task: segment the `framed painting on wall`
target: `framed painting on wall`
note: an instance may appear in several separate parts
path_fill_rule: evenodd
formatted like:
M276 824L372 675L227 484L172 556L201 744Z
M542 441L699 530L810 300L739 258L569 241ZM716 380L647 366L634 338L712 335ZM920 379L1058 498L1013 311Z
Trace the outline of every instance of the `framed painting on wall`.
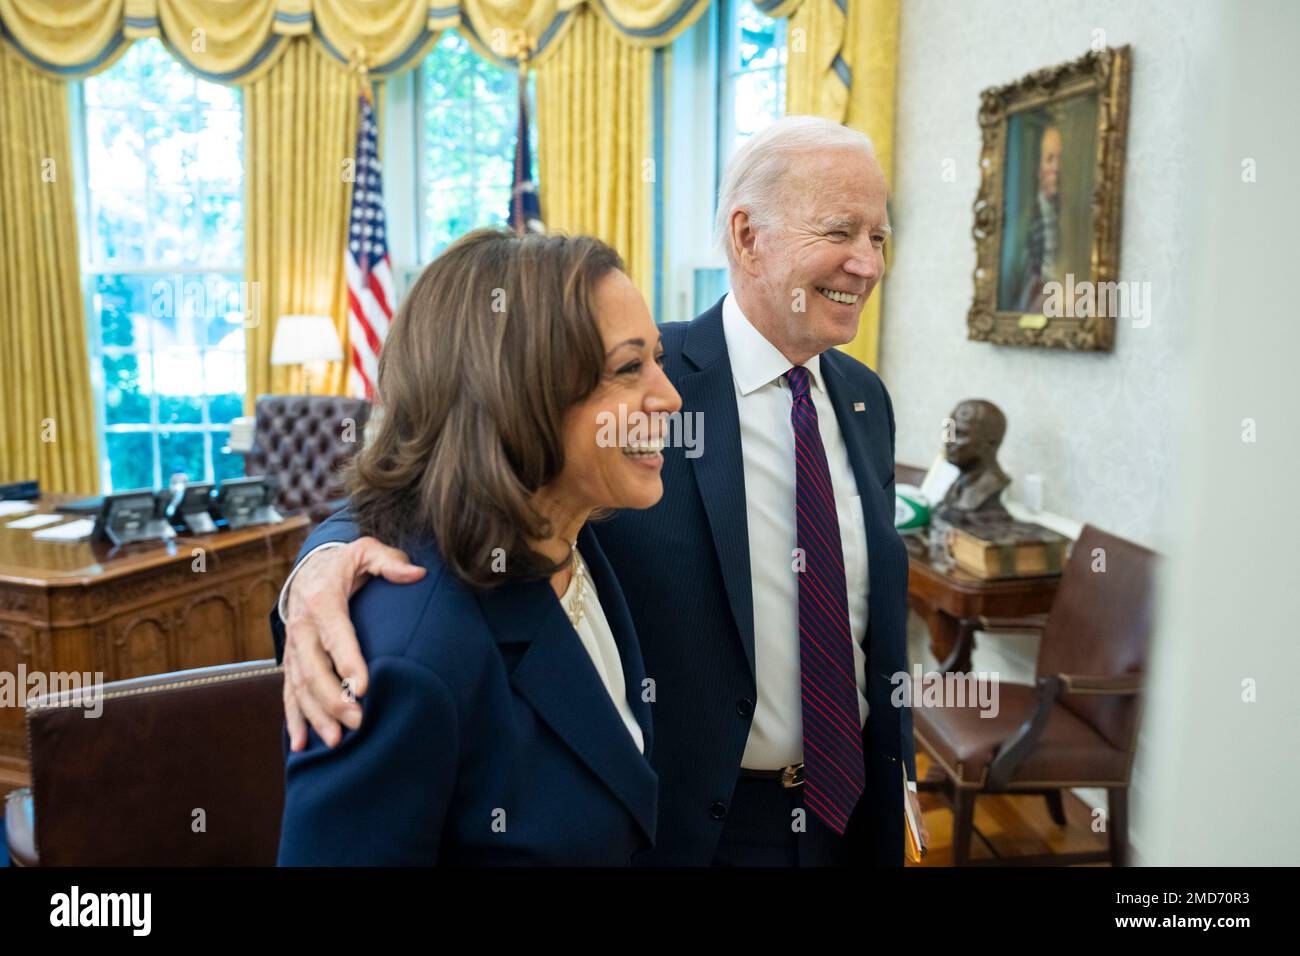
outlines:
M967 317L969 339L1000 344L1108 351L1114 346L1115 318L1127 308L1130 289L1115 281L1118 261L1129 94L1131 50L1127 46L1094 51L1074 61L1032 73L1009 85L983 90L979 118L983 135L979 192L975 201L973 233L977 247L973 302Z

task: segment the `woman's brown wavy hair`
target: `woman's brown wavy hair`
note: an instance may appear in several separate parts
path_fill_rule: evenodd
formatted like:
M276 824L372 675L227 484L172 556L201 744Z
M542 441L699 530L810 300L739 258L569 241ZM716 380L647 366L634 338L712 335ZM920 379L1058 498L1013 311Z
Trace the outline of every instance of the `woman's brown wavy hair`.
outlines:
M595 391L604 372L604 349L594 313L594 289L600 279L624 266L616 250L590 237L524 235L489 229L469 233L451 245L421 273L393 321L381 353L377 389L383 412L377 435L356 458L349 473L352 512L361 531L400 548L433 533L446 566L470 586L486 589L514 580L547 576L564 567L533 551L527 542L549 537L552 528L530 503L532 494L558 476L564 465L562 423L566 410Z

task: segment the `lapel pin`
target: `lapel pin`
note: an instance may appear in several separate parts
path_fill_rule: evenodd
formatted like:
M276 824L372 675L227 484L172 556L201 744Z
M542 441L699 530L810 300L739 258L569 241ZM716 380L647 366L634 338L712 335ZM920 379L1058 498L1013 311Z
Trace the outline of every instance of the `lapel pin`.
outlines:
M855 402L853 406L855 412L863 412L867 409L864 402Z

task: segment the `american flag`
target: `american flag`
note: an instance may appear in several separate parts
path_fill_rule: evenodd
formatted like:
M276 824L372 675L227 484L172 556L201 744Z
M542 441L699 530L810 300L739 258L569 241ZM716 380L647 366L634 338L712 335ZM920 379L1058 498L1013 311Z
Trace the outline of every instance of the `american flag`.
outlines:
M528 232L545 232L545 227L542 218L540 200L535 183L532 178L532 156L530 147L527 84L526 74L521 72L519 79L517 133L510 208L508 216L508 225L521 235Z
M349 308L349 321L352 362L348 388L352 395L374 401L380 350L393 316L394 284L386 238L381 171L377 147L377 129L370 100L362 93L349 232L345 261Z

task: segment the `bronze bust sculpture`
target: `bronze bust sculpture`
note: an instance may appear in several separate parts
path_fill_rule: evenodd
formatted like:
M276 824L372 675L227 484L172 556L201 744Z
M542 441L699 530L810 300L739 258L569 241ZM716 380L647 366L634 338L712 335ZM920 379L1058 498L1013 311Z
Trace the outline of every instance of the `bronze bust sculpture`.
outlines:
M947 491L936 512L941 520L953 525L983 524L1006 521L1011 518L1000 500L1000 494L1012 481L997 464L996 455L1006 431L1006 419L1001 410L991 402L972 399L961 402L952 412L953 432L945 444L945 455L948 461L960 470L960 474Z

